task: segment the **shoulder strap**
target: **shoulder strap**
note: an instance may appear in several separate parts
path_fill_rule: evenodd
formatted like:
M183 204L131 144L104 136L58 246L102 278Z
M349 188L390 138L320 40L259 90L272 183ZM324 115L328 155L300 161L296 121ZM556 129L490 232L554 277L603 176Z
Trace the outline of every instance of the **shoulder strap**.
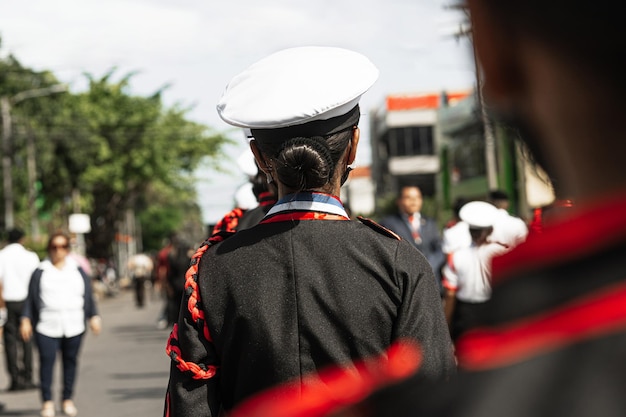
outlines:
M372 220L361 216L357 216L357 219L363 224L369 227L379 233L388 237L398 240L402 240L399 235L383 226Z

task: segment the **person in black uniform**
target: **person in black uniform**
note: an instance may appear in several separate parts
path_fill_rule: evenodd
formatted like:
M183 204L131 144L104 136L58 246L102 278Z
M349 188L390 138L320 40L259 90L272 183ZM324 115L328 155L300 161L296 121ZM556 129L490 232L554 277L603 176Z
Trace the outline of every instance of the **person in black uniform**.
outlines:
M521 138L531 149L534 156L552 178L557 198L572 200L574 205L510 252L493 260L493 291L477 327L459 340L457 353L460 371L454 383L432 389L421 384L417 377L380 391L357 405L331 415L336 416L548 416L593 417L622 416L626 411L626 290L626 172L623 165L626 152L625 96L626 88L624 49L626 33L620 2L581 0L575 2L526 0L467 0L472 24L472 36L484 77L483 91L489 107L520 126ZM302 407L275 416L324 415L313 411L305 415ZM324 411L337 410L336 404Z
M172 360L165 416L217 416L254 394L285 381L299 380L301 376L332 364L353 370L355 360L381 353L397 340L406 339L421 343L422 376L434 380L448 377L455 372L452 346L432 271L424 257L409 243L371 221L351 222L338 196L356 154L359 137L359 98L376 80L379 71L363 55L340 48L322 47L301 47L279 51L253 65L231 81L217 107L221 118L232 125L251 128L251 146L259 166L277 186L279 200L258 225L228 236L216 234L194 254L179 320L172 333L167 348Z
M252 186L252 191L259 205L251 209L243 210L237 207L225 215L214 227L211 234L216 234L222 232L233 232L249 228L259 223L262 219L276 202L277 191L274 183L268 182L265 173L257 167L256 162L254 162L254 168L257 169L257 173L249 179Z

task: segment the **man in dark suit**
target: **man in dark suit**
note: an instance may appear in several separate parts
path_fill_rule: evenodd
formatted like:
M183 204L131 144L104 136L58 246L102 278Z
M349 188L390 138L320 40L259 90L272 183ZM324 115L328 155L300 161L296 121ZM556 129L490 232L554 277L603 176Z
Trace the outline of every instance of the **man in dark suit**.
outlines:
M445 259L441 246L441 236L436 221L421 214L423 199L421 191L418 186L408 185L401 188L397 199L398 213L383 218L380 222L381 225L391 230L404 239L412 243L416 248L422 252L429 262L433 270L438 286L441 290L441 279L440 269L444 263Z

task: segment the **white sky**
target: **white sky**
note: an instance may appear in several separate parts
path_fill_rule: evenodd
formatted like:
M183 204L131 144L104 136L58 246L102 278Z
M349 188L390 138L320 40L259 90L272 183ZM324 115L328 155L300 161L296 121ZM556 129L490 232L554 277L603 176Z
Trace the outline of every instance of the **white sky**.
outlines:
M380 69L380 79L361 99L363 136L356 165L366 165L370 162L367 110L383 104L385 95L395 93L434 92L472 88L474 80L473 65L465 42L458 42L452 35L462 19L460 13L444 8L454 0L229 0L223 1L203 0L0 0L0 33L3 53L13 53L22 64L37 70L50 69L75 92L85 89L85 71L98 78L116 66L115 80L131 72L137 73L131 80L133 94L149 94L166 85L170 85L163 96L166 105L180 104L191 108L190 118L233 136L241 145L229 150L233 160L223 165L232 168L229 175L200 170L199 188L205 221L214 222L232 207L235 188L245 180L234 162L246 146L240 131L233 129L216 116L215 105L229 79L258 59L283 48L306 45L340 46L363 53Z

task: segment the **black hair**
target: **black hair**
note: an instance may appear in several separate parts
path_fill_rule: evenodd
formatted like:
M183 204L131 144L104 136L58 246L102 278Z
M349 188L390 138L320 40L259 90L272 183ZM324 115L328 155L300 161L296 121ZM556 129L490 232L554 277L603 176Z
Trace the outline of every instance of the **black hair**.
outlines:
M20 241L25 235L24 231L18 228L14 228L14 229L9 230L7 235L8 243L16 243Z
M483 228L469 226L469 231L472 241L478 244L484 243L488 237L493 231L493 227L490 226Z
M507 200L509 199L508 195L505 191L499 190L493 190L489 192L489 200L493 201L500 200Z
M328 187L337 175L344 174L337 169L341 158L345 152L352 138L355 125L349 129L328 136L296 137L279 144L271 142L267 143L259 143L259 147L263 153L272 157L272 175L276 175L278 180L293 192L310 191L329 191Z
M290 192L315 191L329 192L332 188L332 184L337 175L341 176L341 183L345 182L350 169L342 170L337 169L340 161L352 139L360 118L360 109L357 104L347 113L327 119L308 122L303 124L280 128L270 129L252 129L252 134L261 152L270 158L271 172Z
M63 237L66 241L66 243L69 248L70 242L70 236L66 233L62 231L58 231L52 234L51 234L48 240L47 245L47 250L49 253L51 249L52 243L55 239L59 237Z
M461 208L466 204L471 201L471 200L465 197L457 197L452 207L452 209L453 213L456 219L460 218L459 215Z
M257 173L251 180L252 187L252 191L258 201L261 194L265 192L271 191L265 173L259 169Z
M397 197L398 199L402 198L403 192L404 189L409 188L416 188L419 190L420 194L423 194L422 191L421 187L416 184L410 183L406 183L401 185L400 185L397 193Z

